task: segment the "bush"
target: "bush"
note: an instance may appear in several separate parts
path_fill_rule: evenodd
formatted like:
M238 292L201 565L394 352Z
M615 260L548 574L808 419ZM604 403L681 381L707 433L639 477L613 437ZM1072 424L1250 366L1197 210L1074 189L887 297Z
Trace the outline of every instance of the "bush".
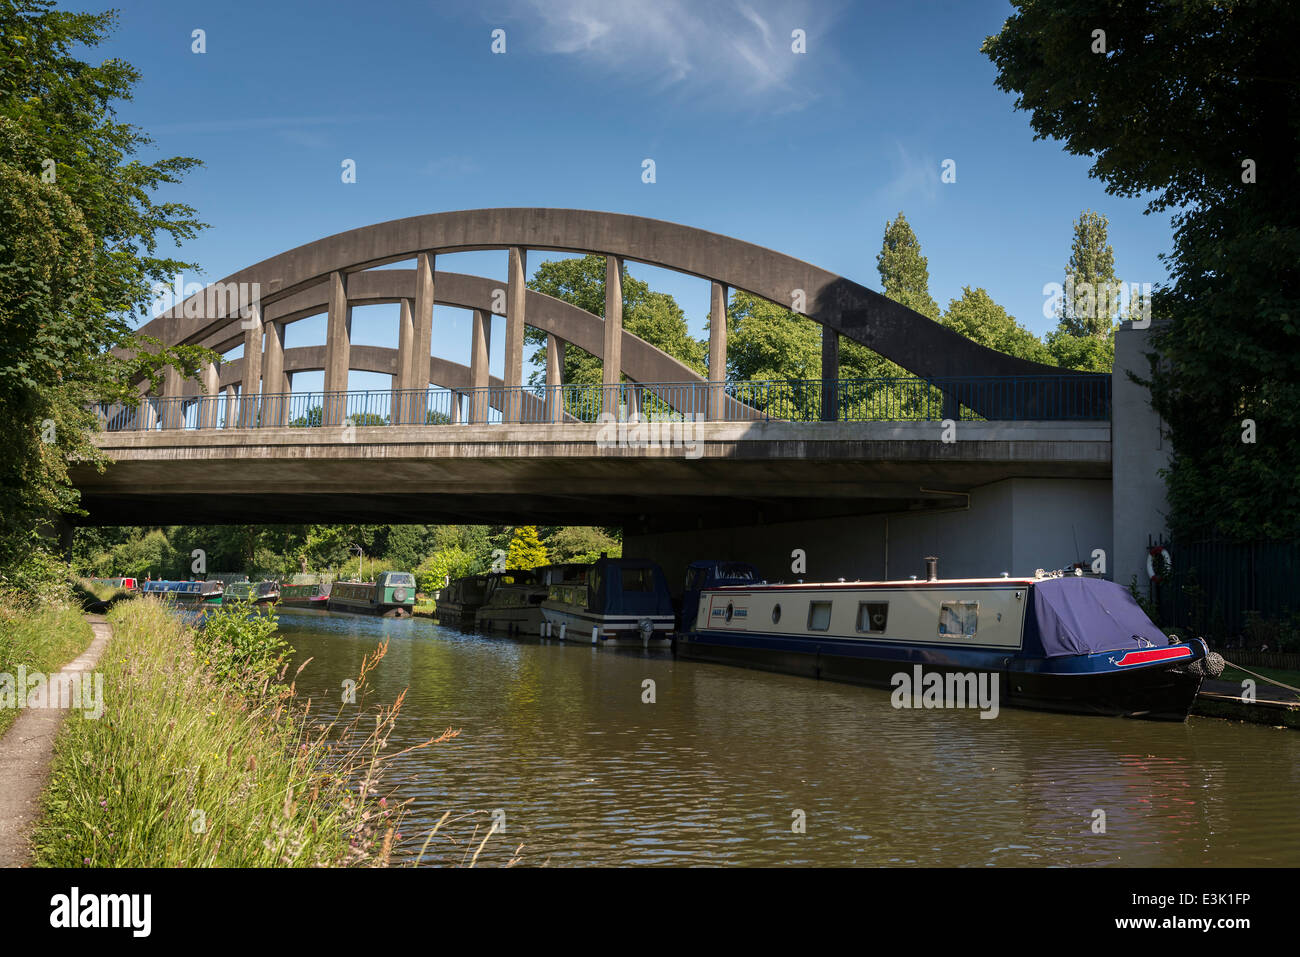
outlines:
M216 609L207 609L193 640L195 650L201 657L205 665L217 679L228 683L245 694L251 694L265 688L285 666L291 651L290 645L278 635L278 618L250 601L224 603Z

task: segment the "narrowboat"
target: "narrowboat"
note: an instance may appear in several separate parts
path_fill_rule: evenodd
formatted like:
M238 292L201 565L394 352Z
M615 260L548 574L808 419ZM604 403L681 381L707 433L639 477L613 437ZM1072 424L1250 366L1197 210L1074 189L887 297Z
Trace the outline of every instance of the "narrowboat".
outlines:
M732 585L744 585L755 584L765 581L756 567L746 562L715 560L697 560L687 567L682 600L679 607L678 627L680 632L692 628L701 592L706 589Z
M380 574L374 582L341 581L333 583L328 600L328 610L333 611L379 615L386 617L407 617L412 614L415 602L416 584L414 575L409 572L387 571Z
M439 623L453 626L471 624L475 621L476 612L486 597L490 576L485 574L481 574L454 579L441 590L437 599L435 615Z
M1184 641L1162 634L1123 586L1110 581L1039 570L1033 578L938 579L935 561L928 558L925 580L742 585L705 589L700 593L692 627L677 637L675 652L683 657L894 689L917 686L954 688L972 677L995 689L999 705L1028 709L1184 721L1204 678L1220 674L1224 662L1199 638ZM903 696L895 706L911 707Z
M123 578L94 578L90 579L91 583L97 586L123 589L128 592L139 590L137 579L130 577Z
M541 607L551 635L569 640L594 643L599 640L670 640L674 630L674 609L664 573L658 564L647 560L602 558L588 566L582 580L561 581L550 585Z
M152 595L170 603L181 606L221 605L224 589L223 583L217 580L203 581L183 581L157 580L145 582L141 593L147 595Z
M314 610L327 611L331 588L331 582L314 584L293 584L280 586L279 593L279 601L281 606L293 610Z
M248 581L228 583L224 588L223 600L230 599L249 602L253 604L268 604L278 601L280 596L280 584L273 581L263 581L255 584Z
M474 613L475 626L484 630L504 631L508 633L539 634L543 622L541 603L547 597L548 587L540 582L541 576L536 570L508 570L490 574L483 604Z

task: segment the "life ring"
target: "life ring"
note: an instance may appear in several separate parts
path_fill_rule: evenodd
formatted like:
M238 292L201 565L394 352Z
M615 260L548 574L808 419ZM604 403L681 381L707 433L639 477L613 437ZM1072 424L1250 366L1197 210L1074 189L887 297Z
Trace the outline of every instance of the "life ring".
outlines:
M1163 546L1156 546L1149 549L1146 564L1146 570L1151 581L1158 584L1162 582L1165 576L1172 568L1172 561L1171 556L1167 548ZM1161 560L1161 566L1165 574L1158 573L1156 562L1157 557Z

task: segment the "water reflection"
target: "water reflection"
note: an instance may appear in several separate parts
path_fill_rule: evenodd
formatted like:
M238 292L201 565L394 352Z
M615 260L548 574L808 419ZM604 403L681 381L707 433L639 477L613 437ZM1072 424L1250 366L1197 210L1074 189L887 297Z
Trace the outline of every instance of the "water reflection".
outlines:
M667 649L615 649L462 633L424 620L288 614L280 619L284 634L311 663L298 680L299 688L316 697L335 696L381 639L390 638L389 654L373 677L374 700L387 701L410 689L391 744L394 752L456 726L460 738L395 759L391 778L412 804L401 842L402 853L413 857L442 813L505 812L506 831L485 846L479 862L504 863L522 842L524 863L621 865L664 864L1279 866L1300 864L1296 793L1300 734L1197 717L1182 725L1003 710L996 720L981 720L975 711L894 710L886 692L675 659ZM655 703L642 703L645 680L654 680ZM1093 832L1096 811L1105 812L1105 833ZM805 816L806 833L791 831L797 811Z

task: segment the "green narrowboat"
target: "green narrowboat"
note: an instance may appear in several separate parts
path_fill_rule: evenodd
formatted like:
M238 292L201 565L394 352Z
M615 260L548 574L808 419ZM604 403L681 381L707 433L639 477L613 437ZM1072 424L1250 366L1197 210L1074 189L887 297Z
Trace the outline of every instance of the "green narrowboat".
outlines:
M388 617L408 617L414 612L416 584L414 575L409 572L387 571L380 574L374 582L341 581L333 583L328 600L328 610L362 614L370 614Z
M257 583L244 581L231 583L225 586L223 598L240 601L246 601L256 604L267 604L275 602L280 599L280 585L273 581L264 581Z
M179 581L159 580L145 582L142 590L145 595L152 595L172 604L191 607L221 605L224 589L223 583L219 580L203 581Z

